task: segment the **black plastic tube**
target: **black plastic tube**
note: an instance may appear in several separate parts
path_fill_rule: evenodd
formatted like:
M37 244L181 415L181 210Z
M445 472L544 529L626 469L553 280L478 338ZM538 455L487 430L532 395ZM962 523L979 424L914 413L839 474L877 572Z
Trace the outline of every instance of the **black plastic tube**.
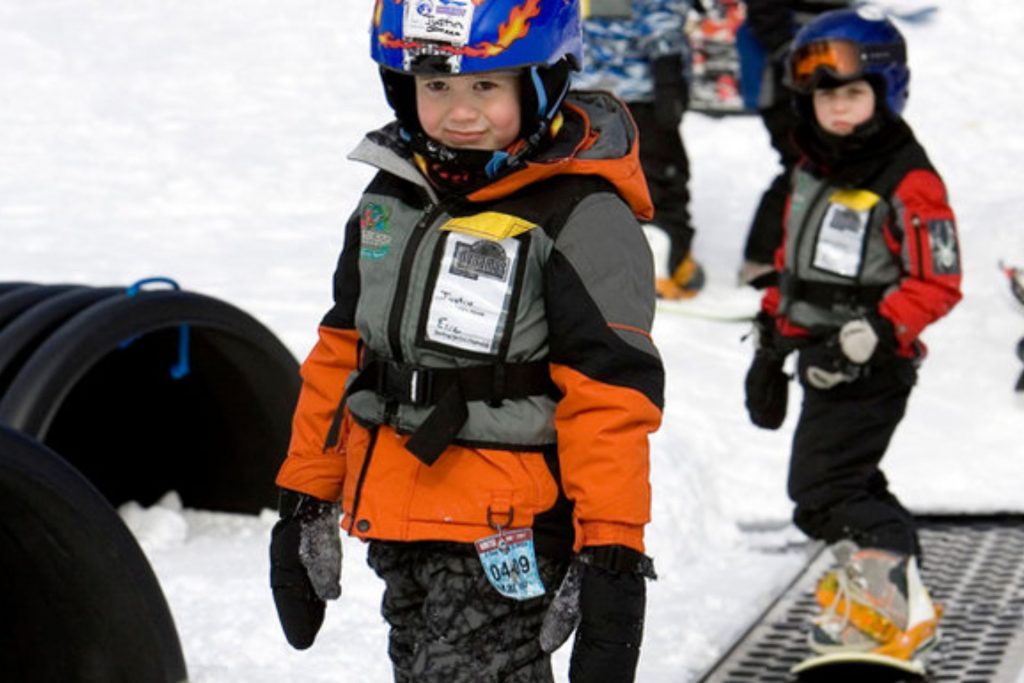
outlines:
M33 285L32 293L36 295L27 302L20 302L22 306L15 305L5 324L0 323L0 396L4 392L20 368L39 344L61 324L84 308L104 298L123 292L123 288L63 287L47 288Z
M186 506L203 509L253 513L275 504L274 476L288 446L291 415L300 385L297 361L270 331L246 312L217 299L187 291L142 289L132 296L125 293L81 295L79 311L64 298L63 319L41 334L19 334L21 339L31 337L31 352L21 348L17 371L0 396L0 422L32 436L67 459L115 506L132 499L148 506L172 489L178 492ZM31 327L23 318L35 307L25 306L0 329L0 335ZM35 306L58 306L53 292L37 298ZM0 297L0 303L26 289L18 286ZM38 320L48 317L37 311Z
M188 678L176 629L163 593L147 559L116 512L85 478L50 449L8 428L0 427L0 556L4 559L0 586L0 670L4 681L75 681L81 683L144 681L156 683L181 683Z

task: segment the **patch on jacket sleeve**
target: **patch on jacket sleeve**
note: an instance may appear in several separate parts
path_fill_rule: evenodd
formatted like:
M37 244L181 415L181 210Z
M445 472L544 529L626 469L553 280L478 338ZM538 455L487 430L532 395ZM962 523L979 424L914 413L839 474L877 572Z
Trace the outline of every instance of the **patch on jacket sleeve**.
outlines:
M928 220L928 230L932 261L932 269L935 274L944 275L954 275L960 273L960 261L958 245L954 222L949 219Z
M461 233L497 242L528 232L538 226L518 216L497 212L485 212L477 214L453 218L441 226L442 230Z

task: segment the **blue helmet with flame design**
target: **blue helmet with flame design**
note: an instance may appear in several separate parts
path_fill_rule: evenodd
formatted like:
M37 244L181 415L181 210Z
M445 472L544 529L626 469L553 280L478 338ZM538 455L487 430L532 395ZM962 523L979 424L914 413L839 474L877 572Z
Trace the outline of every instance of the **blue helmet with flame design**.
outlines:
M371 29L371 57L378 63L388 102L407 131L414 132L419 129L412 76L419 74L469 74L505 70L522 70L522 137L532 146L546 133L569 89L571 71L582 67L582 37L579 0L376 0Z
M535 66L550 67L567 58L577 70L582 63L582 42L579 0L377 0L374 11L371 35L371 57L382 67L401 72L475 73Z

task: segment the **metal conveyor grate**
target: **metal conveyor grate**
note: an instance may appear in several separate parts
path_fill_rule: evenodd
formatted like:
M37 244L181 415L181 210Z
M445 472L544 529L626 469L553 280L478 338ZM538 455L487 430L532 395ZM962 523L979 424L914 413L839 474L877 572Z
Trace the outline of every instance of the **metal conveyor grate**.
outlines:
M1024 668L1024 516L990 517L929 517L919 521L926 562L921 571L934 599L945 607L941 642L929 660L927 680L931 683L1015 683ZM790 668L811 654L805 642L808 623L818 611L812 593L817 580L832 564L831 554L824 550L815 557L785 593L780 596L764 615L703 679L702 683L794 683Z

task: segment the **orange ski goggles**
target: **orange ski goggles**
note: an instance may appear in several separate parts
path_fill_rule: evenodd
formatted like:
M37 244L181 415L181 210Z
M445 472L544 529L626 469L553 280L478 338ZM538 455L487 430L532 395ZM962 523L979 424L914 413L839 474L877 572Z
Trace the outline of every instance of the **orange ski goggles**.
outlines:
M871 66L905 62L906 54L904 46L896 44L863 46L851 41L839 39L828 39L809 43L796 50L790 58L790 71L791 87L799 91L807 92L812 89L823 72L842 80L851 80L871 71Z

